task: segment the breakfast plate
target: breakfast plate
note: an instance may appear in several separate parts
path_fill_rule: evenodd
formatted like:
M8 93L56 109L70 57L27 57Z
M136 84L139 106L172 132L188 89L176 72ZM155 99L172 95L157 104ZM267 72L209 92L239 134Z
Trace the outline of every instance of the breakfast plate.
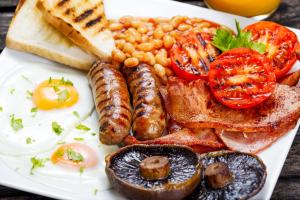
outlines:
M18 189L59 199L125 199L111 188L105 174L105 156L115 150L117 146L107 146L99 142L96 134L99 127L91 93L88 85L88 81L85 73L74 70L42 58L29 54L20 52L6 48L2 53L0 57L1 68L0 75L1 92L0 105L3 110L0 114L1 127L0 144L0 184ZM222 24L234 29L234 20L237 19L243 27L254 22L254 20L168 0L149 0L145 1L133 0L104 0L106 17L113 20L126 15L153 17L163 16L168 17L179 15L202 18ZM67 80L71 80L78 90L81 98L76 106L61 112L33 112L34 119L30 110L32 106L31 102L26 99L26 92L32 90L38 83L49 79L49 77L62 77ZM98 150L99 163L96 169L88 170L83 173L72 173L52 166L46 161L43 168L32 170L32 158L46 158L55 147L63 142L70 142L84 139L84 143ZM283 165L299 126L299 121L295 128L267 149L258 154L266 165L268 175L263 189L251 199L270 199L274 188ZM29 124L30 131L33 135L22 136L22 131L12 136L6 131L13 113L20 113L24 123ZM65 133L55 137L47 132L52 129L46 125L53 121L65 125ZM24 151L24 146L31 142L26 139L33 137L37 139L28 152ZM77 124L83 124L90 128L87 132L71 128ZM295 71L300 68L298 61L291 71ZM300 38L300 30L293 30ZM50 137L45 138L41 137L40 132ZM75 110L78 115L74 115Z

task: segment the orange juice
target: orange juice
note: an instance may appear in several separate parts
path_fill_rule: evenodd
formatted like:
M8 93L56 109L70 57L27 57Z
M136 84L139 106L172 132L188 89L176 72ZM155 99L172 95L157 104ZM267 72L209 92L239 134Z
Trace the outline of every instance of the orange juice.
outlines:
M239 15L249 17L268 14L271 13L276 10L280 3L280 0L205 0L206 4L210 7L214 9Z

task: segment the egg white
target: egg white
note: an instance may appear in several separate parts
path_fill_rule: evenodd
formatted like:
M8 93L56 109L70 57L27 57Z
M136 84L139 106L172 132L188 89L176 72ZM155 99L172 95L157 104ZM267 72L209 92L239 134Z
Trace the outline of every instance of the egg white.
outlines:
M38 168L33 171L33 174L30 173L32 165L30 161L31 157L41 158L43 159L50 158L53 153L61 144L56 144L53 148L46 152L34 154L33 156L24 155L22 156L8 156L0 155L0 159L9 167L16 170L16 172L32 180L56 189L79 194L87 193L91 194L95 188L99 192L111 189L111 187L105 173L105 157L109 154L117 150L117 146L110 146L104 145L99 142L97 133L99 129L96 111L94 111L88 118L81 122L92 130L86 131L78 130L74 127L66 137L61 142L67 144L76 142L85 144L92 148L97 154L99 162L96 167L85 169L81 174L78 169L68 168L55 164L50 161L46 162L44 167ZM75 138L82 138L82 141L75 140Z
M39 183L56 189L79 194L81 193L91 194L96 188L99 192L109 190L111 187L105 173L105 157L116 150L117 146L107 146L100 143L98 137L98 132L99 128L97 115L94 109L94 104L90 88L85 74L74 70L54 67L48 64L32 63L28 63L19 66L14 70L0 78L0 106L4 109L0 114L0 161L6 164L9 168L13 169L22 176ZM79 94L79 100L75 105L69 108L45 111L39 110L34 117L30 111L34 106L31 99L27 99L26 90L33 91L38 84L49 79L49 77L61 79L61 77L72 81ZM31 170L32 164L30 160L33 157L45 159L46 158L50 159L54 151L63 143L67 144L75 142L86 144L94 150L97 154L98 164L94 168L85 169L81 174L78 169L68 168L47 161L43 167L35 169L32 175ZM14 114L16 118L22 118L24 128L15 133L10 124L10 114ZM64 132L58 136L52 130L51 124L54 120L64 128ZM80 123L90 128L89 131L80 130L76 129L76 125ZM27 137L33 140L32 144L26 144ZM78 112L79 117L73 114L74 111Z
M67 137L70 132L73 128L75 124L79 123L83 119L93 110L94 105L92 96L86 76L84 73L78 71L55 67L50 64L32 63L26 63L15 67L14 70L4 76L0 77L0 106L4 109L0 113L0 154L17 156L26 155L32 155L40 152L44 152L51 149L60 141ZM79 99L77 103L71 107L62 109L47 110L47 111L39 110L34 117L30 110L35 106L30 98L28 98L27 91L33 91L38 84L49 79L49 77L60 79L61 78L72 81L79 94ZM16 118L22 118L24 127L17 132L12 129L10 122L12 113ZM52 123L54 121L61 125L64 130L60 135L56 135L52 129ZM28 137L33 141L30 145L25 142ZM79 118L73 114L73 111L78 112L80 116Z

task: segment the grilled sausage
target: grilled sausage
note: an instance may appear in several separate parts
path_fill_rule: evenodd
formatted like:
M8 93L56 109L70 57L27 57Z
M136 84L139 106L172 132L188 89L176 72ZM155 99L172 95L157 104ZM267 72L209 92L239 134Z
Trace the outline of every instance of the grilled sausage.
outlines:
M129 134L131 126L131 121L132 117L131 115L130 98L125 79L124 79L122 75L118 70L114 69L113 70L114 66L108 63L97 61L90 70L88 75L89 77L90 84L92 88L95 103L97 112L99 116L100 130L100 141L105 144L111 145L121 143L124 138Z
M148 140L157 138L161 136L166 126L166 119L159 90L159 82L153 71L151 67L145 64L141 64L134 68L123 68L124 73L132 96L133 102L133 120L132 129L137 139L142 140Z

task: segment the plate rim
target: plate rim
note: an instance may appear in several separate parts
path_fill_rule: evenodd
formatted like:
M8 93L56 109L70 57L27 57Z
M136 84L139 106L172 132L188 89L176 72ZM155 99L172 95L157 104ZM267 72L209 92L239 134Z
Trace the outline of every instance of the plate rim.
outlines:
M47 197L61 199L74 199L74 196L65 194L66 195L61 195L61 193L56 193L55 191L51 192L48 190L42 190L34 187L30 187L30 185L25 185L17 181L9 180L5 180L1 178L0 181L0 185L31 193L41 195ZM268 190L267 199L270 199L281 172L285 162L288 154L293 143L296 135L299 128L300 119L297 124L294 129L293 128L294 133L293 137L289 141L289 148L285 148L288 150L284 154L284 159L281 165L277 170L276 175L276 181L272 181L270 186L271 190ZM207 10L208 12L217 13L224 15L243 19L250 22L258 21L254 19L250 19L243 17L222 12L213 10L198 6L172 0L150 0L156 2L172 3L176 5L189 7L194 8ZM5 165L2 161L0 156L0 169L5 168L13 174L18 176L18 180L21 179L25 180L25 182L29 182L34 185L39 185L46 186L39 183L29 179L25 177L18 173L14 172L14 170ZM4 59L4 57L8 51L16 51L5 47L0 55L0 62ZM290 28L294 31L300 33L300 29ZM55 63L46 59L41 59L48 63ZM27 55L32 55L28 53L24 53ZM0 174L4 172L0 172Z

